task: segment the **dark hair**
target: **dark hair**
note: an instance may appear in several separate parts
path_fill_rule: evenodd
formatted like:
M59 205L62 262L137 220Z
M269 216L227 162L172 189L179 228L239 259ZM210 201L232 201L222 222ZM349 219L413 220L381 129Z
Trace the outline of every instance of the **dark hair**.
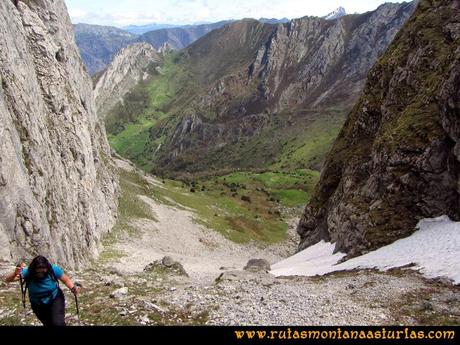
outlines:
M52 272L52 267L48 259L43 256L39 255L33 259L29 266L28 275L28 280L32 280L36 279L36 268L40 266L44 266L47 267L47 271L48 273Z

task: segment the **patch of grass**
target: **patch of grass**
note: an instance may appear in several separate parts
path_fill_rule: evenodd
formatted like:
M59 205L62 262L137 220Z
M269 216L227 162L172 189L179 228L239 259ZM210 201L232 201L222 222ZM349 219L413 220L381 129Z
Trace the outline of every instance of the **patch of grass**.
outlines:
M136 172L129 172L121 171L120 178L121 196L119 200L119 212L120 218L126 219L139 218L146 218L155 221L155 219L150 210L149 206L140 199L139 199L138 195L147 195L150 188L147 182L140 177Z
M284 204L289 207L302 205L306 204L309 200L309 194L302 190L287 189L289 190L283 190L275 191L273 194L276 198L280 200L280 202Z
M218 178L220 182L230 186L234 185L237 187L243 186L249 189L251 194L258 190L262 191L265 195L274 200L268 200L273 202L279 200L281 205L288 207L304 206L309 199L309 197L313 191L315 186L319 179L319 172L307 169L301 169L290 173L279 171L268 171L259 173L251 172L242 172L234 173L224 176Z
M156 123L152 120L147 118L141 118L134 123L130 123L125 126L124 130L119 133L115 135L109 135L109 141L112 147L121 155L128 157L138 157L144 150L146 143L148 140L148 129L152 127Z
M244 243L251 240L267 242L276 242L284 238L287 228L287 224L267 212L271 208L268 206L261 207L261 200L254 199L249 205L246 201L241 200L241 196L222 195L219 188L210 188L215 183L212 181L200 181L201 184L195 193L190 192L191 187L187 186L180 182L172 180L165 180L164 188L153 188L149 196L165 204L171 204L177 207L181 205L185 208L191 209L196 215L196 221L223 234L227 238L238 243ZM205 190L200 189L205 185ZM235 226L237 219L238 227ZM266 204L265 199L262 203Z
M319 169L320 165L326 156L344 123L344 112L327 110L310 124L303 129L301 133L291 137L286 137L281 151L278 157L277 162L271 165L270 169L281 169L289 171L307 167ZM330 112L329 116L326 112Z
M181 205L185 208L191 209L197 214L196 221L223 234L227 238L238 243L245 243L252 240L260 242L271 243L282 241L285 237L288 226L283 216L291 217L293 209L295 214L300 215L302 209L305 205L319 177L319 172L304 169L294 173L274 172L269 171L260 173L252 172L240 172L217 177L210 177L184 182L166 179L163 188L153 188L148 196L166 204Z

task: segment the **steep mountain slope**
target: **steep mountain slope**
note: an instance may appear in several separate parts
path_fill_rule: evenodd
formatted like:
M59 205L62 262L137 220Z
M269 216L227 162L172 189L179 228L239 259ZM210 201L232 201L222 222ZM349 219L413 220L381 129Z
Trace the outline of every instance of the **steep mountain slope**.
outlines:
M222 21L217 23L197 25L190 25L173 28L166 28L147 32L141 35L137 39L138 42L147 42L157 49L158 49L167 43L171 47L177 50L185 48L195 41L211 31L220 28L231 21Z
M144 43L135 43L121 50L115 57L113 61L98 80L94 90L94 95L97 108L97 113L100 118L104 118L107 112L135 86L140 80L145 81L151 74L158 73L155 69L161 62L162 58L151 45Z
M121 49L134 42L136 35L133 35L123 30L114 27L85 24L74 24L75 39L80 52L80 54L90 74L92 75L99 71L103 70L112 60L116 53Z
M17 9L11 1L0 1L0 220L0 260L14 261L23 255L43 254L67 267L78 267L88 262L98 251L100 237L110 230L116 217L117 201L117 178L113 166L103 124L96 119L92 94L91 80L85 72L76 47L71 23L63 0L43 0L39 1L20 2Z
M302 240L300 248L308 247L322 239L336 243L335 250L345 252L353 256L381 246L412 233L419 219L439 216L445 214L455 220L460 220L458 187L460 170L458 144L459 136L460 78L460 2L443 0L421 0L416 12L400 32L392 45L369 73L364 93L350 114L326 161L320 182L311 201L307 206L298 228Z
M352 15L333 20L310 17L294 20L287 24L271 25L252 20L245 20L230 24L207 35L170 59L166 74L156 79L153 83L165 85L160 93L150 90L150 103L155 103L158 110L169 115L162 120L144 128L142 142L129 157L145 168L160 173L177 174L241 168L274 168L278 169L319 168L323 159L345 118L362 90L367 72L391 41L398 30L413 11L414 4L384 4L375 11L360 15ZM114 134L129 137L130 126L126 125L127 132ZM155 112L154 106L142 113Z

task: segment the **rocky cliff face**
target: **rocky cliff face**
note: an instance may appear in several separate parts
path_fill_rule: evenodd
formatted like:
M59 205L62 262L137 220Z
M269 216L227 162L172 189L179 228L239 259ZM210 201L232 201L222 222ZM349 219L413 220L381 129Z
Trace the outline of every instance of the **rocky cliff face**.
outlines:
M262 76L263 98L270 99L273 110L277 111L302 105L308 107L327 106L353 103L363 87L367 72L392 41L397 32L413 11L414 3L388 4L380 6L377 10L361 15L346 16L329 22L319 18L305 18L291 21L289 25L279 26L276 33L268 43L259 50L256 60L250 69L252 76Z
M403 28L386 53L370 71L363 94L351 112L326 161L319 185L298 226L298 232L301 236L300 250L322 239L336 243L335 251L342 251L354 256L392 242L411 233L419 219L447 214L453 219L460 220L459 187L460 157L459 153L460 67L460 2L447 0L421 0L416 12Z
M144 43L138 43L128 46L120 51L98 81L94 90L94 95L97 109L97 113L100 118L104 118L105 114L118 102L122 99L124 95L128 92L139 82L145 80L151 75L158 72L154 69L161 63L162 58L150 44Z
M73 31L64 2L60 0L32 0L27 2L20 2L17 9L11 0L0 2L0 162L0 260L15 260L21 255L44 254L68 267L78 267L84 264L97 253L99 241L102 235L110 230L116 216L117 198L117 183L103 126L95 115L90 78L85 72L75 44Z
M169 108L179 108L169 127L175 126L174 132L158 151L156 146L146 153L155 152L155 158L162 169L200 171L212 166L217 168L237 166L245 168L276 164L288 139L302 136L311 123L323 123L325 118L343 119L350 110L362 91L367 73L373 64L388 46L402 25L414 10L414 3L382 5L375 11L359 15L345 16L335 20L307 17L295 20L285 24L264 26L257 22L247 21L244 27L241 23L234 23L212 33L189 47L182 55L188 70L199 76L201 88L193 85L193 92L184 87L181 92L188 97L176 96ZM318 168L322 153L314 153L311 167ZM152 138L164 135L164 130L153 131ZM258 35L262 31L267 33L261 42ZM266 146L253 142L257 136Z

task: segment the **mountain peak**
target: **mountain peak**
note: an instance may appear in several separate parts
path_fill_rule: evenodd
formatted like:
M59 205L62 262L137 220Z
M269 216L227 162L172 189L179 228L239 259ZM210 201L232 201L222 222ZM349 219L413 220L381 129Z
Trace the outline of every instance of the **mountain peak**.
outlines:
M346 11L343 7L339 7L327 15L323 17L323 18L327 20L331 20L339 18L344 16L347 15Z

